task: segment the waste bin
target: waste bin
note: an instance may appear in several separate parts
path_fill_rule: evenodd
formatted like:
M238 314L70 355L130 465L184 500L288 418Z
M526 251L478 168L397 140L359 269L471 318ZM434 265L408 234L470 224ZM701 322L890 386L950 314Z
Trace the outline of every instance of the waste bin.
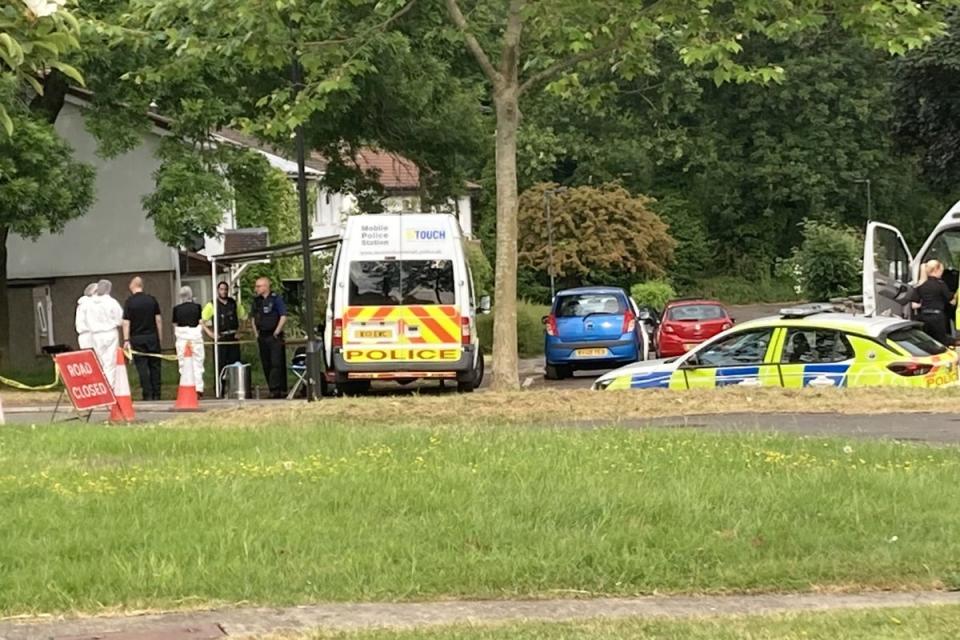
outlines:
M252 397L252 383L249 364L237 362L223 367L221 375L221 389L223 398L240 400L244 400Z

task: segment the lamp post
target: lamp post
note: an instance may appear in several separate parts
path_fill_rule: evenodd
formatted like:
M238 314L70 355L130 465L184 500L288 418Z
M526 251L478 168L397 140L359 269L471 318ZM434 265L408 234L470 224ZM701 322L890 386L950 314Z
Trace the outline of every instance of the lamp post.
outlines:
M558 187L553 189L545 189L544 194L545 211L548 234L548 249L549 259L548 272L550 276L551 296L551 302L556 296L554 265L553 238L553 231L551 213L550 200L551 196L567 191L567 187Z
M868 221L872 220L873 216L872 207L872 181L868 178L867 178L853 180L857 184L865 184L866 188L867 207L867 211Z
M310 224L308 216L306 173L305 172L305 143L302 123L295 128L295 139L298 170L297 179L301 233L301 246L304 275L304 303L303 308L307 342L306 347L306 393L308 402L314 402L319 396L316 392L319 380L318 376L322 375L319 364L315 327L310 242ZM303 87L302 69L299 58L299 54L295 51L292 63L292 72L294 88L294 100L299 95Z

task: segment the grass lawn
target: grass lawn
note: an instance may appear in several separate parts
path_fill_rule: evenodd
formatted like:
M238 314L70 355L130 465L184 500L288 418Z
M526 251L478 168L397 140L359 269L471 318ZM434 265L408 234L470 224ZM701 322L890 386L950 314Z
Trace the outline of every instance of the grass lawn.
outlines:
M810 613L786 616L727 617L687 621L627 620L605 621L589 621L566 624L526 624L482 627L468 626L408 631L377 631L361 633L317 634L303 638L356 640L679 640L954 640L960 627L960 607L944 606L829 613Z
M279 418L264 428L215 428L5 427L0 433L0 614L191 606L217 602L292 603L319 601L681 592L933 587L960 582L960 451L890 443L847 442L762 435L733 436L618 430L583 431L500 427L421 427L312 421L301 416L292 423Z

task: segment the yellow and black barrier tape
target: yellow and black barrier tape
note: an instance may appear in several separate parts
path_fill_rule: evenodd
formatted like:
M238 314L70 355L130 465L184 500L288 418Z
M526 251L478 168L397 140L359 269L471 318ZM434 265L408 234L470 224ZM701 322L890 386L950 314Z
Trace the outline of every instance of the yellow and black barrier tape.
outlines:
M51 383L44 385L32 386L1 376L0 377L0 384L15 389L22 391L50 391L60 386L61 382L59 374L59 370L55 366L55 380Z

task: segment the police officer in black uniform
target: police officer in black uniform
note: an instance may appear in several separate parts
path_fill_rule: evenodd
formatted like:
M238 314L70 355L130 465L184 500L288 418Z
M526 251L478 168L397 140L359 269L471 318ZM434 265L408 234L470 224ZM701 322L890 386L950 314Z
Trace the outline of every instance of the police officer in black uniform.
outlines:
M915 292L914 302L919 303L919 319L923 323L925 332L938 341L945 345L951 345L952 341L949 335L949 322L946 314L951 305L955 303L956 296L942 279L944 268L942 263L937 260L931 260L921 265L920 283Z
M218 358L220 368L240 362L242 358L238 334L240 322L237 303L235 299L229 296L229 286L227 282L219 282L217 298L213 303L209 303L204 316L207 325L212 327L213 316L216 312L216 324L218 332Z
M261 278L256 281L256 297L253 302L251 316L254 331L257 336L261 360L272 398L276 399L283 398L287 392L287 380L284 335L283 330L287 320L287 308L282 298L271 291L271 282L269 278Z

